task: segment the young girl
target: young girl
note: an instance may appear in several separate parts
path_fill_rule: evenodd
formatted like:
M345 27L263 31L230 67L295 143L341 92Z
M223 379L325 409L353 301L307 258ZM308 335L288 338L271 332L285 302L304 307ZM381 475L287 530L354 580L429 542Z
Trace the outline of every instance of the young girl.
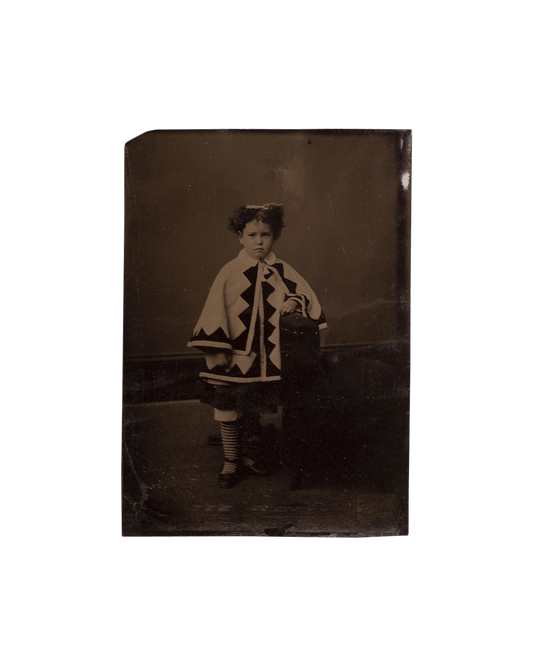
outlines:
M238 256L223 267L213 284L189 345L206 353L207 370L201 373L207 384L207 397L202 400L215 408L214 419L220 422L224 459L224 464L219 477L219 487L226 489L233 487L244 472L265 477L270 473L246 455L246 442L250 440L254 411L277 411L278 400L276 386L281 378L280 316L297 311L317 322L320 329L327 326L320 304L308 283L291 267L272 252L273 245L278 239L284 226L282 204L271 204L242 206L235 211L228 227L238 238L243 247Z

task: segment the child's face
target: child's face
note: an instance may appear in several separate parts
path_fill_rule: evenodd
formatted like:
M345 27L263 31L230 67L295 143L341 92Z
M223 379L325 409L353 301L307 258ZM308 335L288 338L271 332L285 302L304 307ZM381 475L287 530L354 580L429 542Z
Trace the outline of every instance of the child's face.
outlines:
M246 225L239 237L240 242L249 256L257 260L266 257L270 253L274 241L272 229L270 225L258 220L253 220Z

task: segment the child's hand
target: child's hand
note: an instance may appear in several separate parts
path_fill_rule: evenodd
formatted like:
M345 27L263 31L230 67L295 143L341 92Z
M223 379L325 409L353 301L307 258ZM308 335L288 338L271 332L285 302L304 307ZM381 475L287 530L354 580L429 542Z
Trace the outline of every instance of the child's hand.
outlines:
M210 368L217 366L224 367L229 367L232 361L232 352L228 350L224 350L209 354L210 362L209 360L208 364Z
M283 305L280 310L280 314L283 315L290 314L296 311L296 310L298 306L295 300L287 300Z
M224 360L224 362L220 364L224 367L229 367L231 364L233 357L232 352L227 350L223 352Z

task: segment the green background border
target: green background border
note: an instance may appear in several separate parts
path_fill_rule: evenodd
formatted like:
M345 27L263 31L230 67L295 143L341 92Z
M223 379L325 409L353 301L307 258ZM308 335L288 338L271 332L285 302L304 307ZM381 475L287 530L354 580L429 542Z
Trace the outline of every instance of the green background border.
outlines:
M347 658L366 663L516 663L523 646L522 596L513 580L525 563L525 548L510 549L505 537L520 539L531 530L520 511L527 499L520 469L528 470L523 445L530 433L518 421L527 408L518 372L529 340L524 303L516 288L529 280L526 229L526 149L525 24L517 2L504 9L480 3L345 5L214 3L183 7L168 3L95 3L83 6L57 2L26 5L7 11L7 121L4 125L4 183L8 183L4 254L6 297L6 437L5 476L10 628L6 664L132 664L169 659L189 663L226 662L269 664L276 660L315 663ZM415 129L414 353L412 537L372 541L220 540L122 540L118 534L119 345L122 141L149 127L204 127L247 124L274 126L365 125Z

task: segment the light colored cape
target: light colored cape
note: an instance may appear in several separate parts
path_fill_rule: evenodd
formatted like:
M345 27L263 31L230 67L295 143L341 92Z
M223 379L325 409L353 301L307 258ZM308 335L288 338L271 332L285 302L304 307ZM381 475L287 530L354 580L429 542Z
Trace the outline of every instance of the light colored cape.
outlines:
M230 382L250 382L279 380L281 376L280 321L280 308L287 299L296 300L301 313L317 322L320 329L327 325L316 295L306 281L288 264L271 252L262 262L249 257L243 249L236 258L223 267L214 281L188 346L207 353L207 371L200 373L201 377ZM228 368L220 365L224 351L231 353L231 363Z

